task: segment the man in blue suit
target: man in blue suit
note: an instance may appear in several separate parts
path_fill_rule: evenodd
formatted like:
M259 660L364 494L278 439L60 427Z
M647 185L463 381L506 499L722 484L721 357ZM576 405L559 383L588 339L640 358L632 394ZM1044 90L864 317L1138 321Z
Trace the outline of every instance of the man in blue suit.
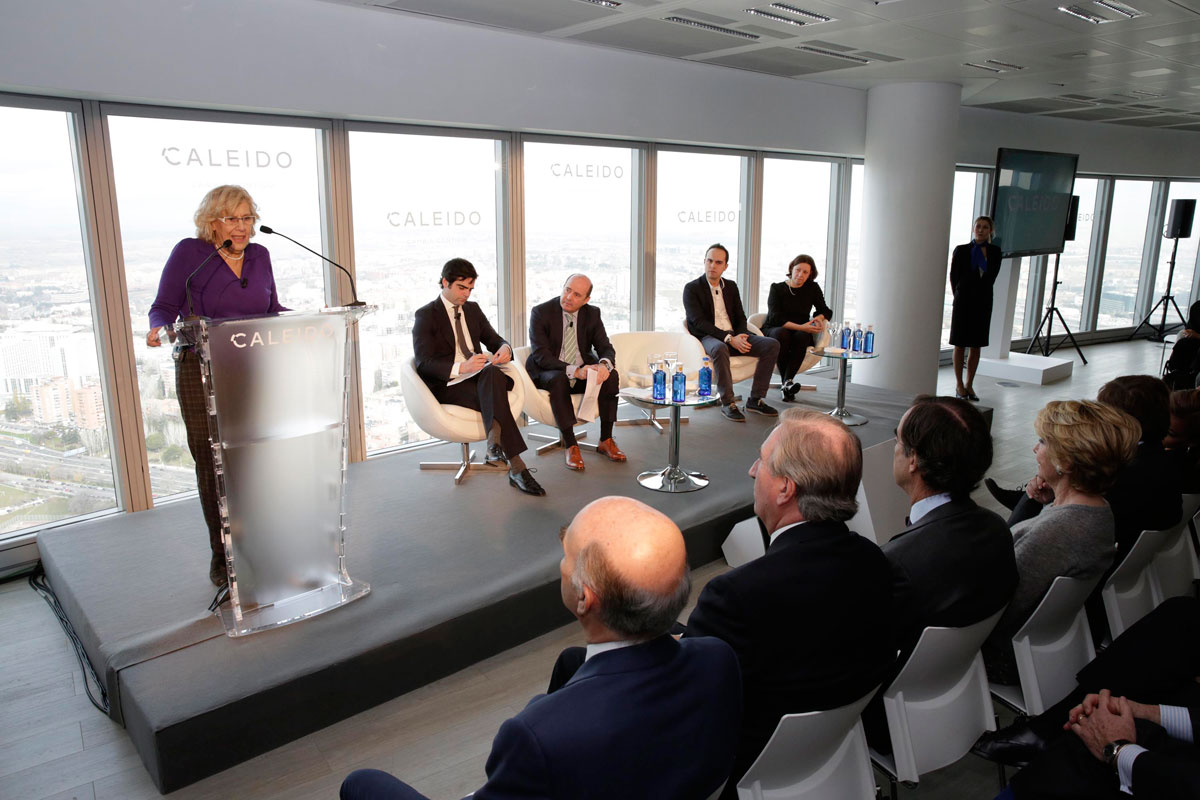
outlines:
M709 637L676 641L667 632L688 600L690 582L683 536L669 517L628 497L605 497L586 505L562 533L561 590L564 604L578 618L588 644L586 661L559 690L535 697L522 712L501 725L486 765L487 781L473 796L478 800L509 798L660 800L702 800L717 790L730 772L741 719L741 680L736 656L726 643ZM375 770L359 770L349 775L341 787L342 800L421 800L425 797L389 774Z

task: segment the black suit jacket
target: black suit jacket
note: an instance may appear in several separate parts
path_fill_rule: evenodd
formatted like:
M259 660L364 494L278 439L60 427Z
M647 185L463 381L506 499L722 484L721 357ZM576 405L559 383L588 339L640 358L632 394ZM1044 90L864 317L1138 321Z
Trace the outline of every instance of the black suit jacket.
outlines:
M1161 800L1182 800L1200 797L1200 750L1195 743L1190 745L1173 740L1159 744L1154 740L1147 741L1142 736L1139 728L1139 742L1150 749L1136 757L1132 772L1132 784L1133 796L1137 798L1155 798ZM1194 733L1200 733L1200 708L1189 709Z
M417 310L414 321L413 334L415 363L417 372L435 392L445 387L456 359L455 331L440 296L433 301ZM467 301L462 307L467 336L475 353L481 352L481 343L493 354L507 343L492 327L477 303Z
M532 374L548 371L566 371L567 364L560 359L563 337L563 310L557 297L534 307L531 312L529 327L529 336L531 351L526 363L527 370ZM576 334L578 348L584 364L595 364L606 358L611 364L615 364L615 350L609 340L598 308L587 303L577 311Z
M1160 530L1172 527L1179 522L1182 516L1181 477L1170 458L1159 442L1143 442L1138 445L1134 458L1121 469L1113 486L1106 495L1114 517L1115 535L1119 558L1126 554L1143 530Z
M894 633L901 655L898 663L902 664L912 652L924 628L929 626L964 627L978 622L998 611L1010 601L1018 581L1012 534L1004 519L965 498L953 500L936 508L885 544L882 549L892 568Z
M686 284L683 291L683 299L688 331L698 339L708 335L721 340L728 334L739 334L748 333L746 316L744 312L736 284L728 280L722 280L721 293L733 330L721 330L714 325L715 314L712 294L706 277L702 276Z
M522 712L501 725L486 765L488 780L473 796L478 800L502 800L508 798L545 798L549 800L701 800L717 789L729 773L741 710L741 696L737 660L728 646L712 638L678 642L666 635L645 643L599 654L585 662L565 685L551 694L534 697Z
M853 533L841 522L808 522L785 529L761 557L712 579L701 593L688 624L686 636L714 636L728 642L737 654L742 671L745 711L731 785L740 779L761 751L784 714L835 708L862 697L878 684L895 659L895 649L891 640L888 608L892 594L889 562L876 544Z

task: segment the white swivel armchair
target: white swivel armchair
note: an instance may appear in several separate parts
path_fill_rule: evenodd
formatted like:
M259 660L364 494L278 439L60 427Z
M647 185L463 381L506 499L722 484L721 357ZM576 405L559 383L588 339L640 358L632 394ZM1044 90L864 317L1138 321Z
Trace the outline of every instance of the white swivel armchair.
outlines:
M620 386L645 388L652 384L652 377L647 372L647 357L653 353L676 352L689 381L695 380L705 354L698 340L685 331L640 331L612 334L609 338L616 352L616 368L619 374ZM640 410L644 417L630 420L617 420L616 425L651 425L661 434L670 420L656 418L653 411ZM687 423L687 417L681 417L680 422Z
M420 469L455 470L454 483L459 485L470 472L479 471L506 473L505 466L494 467L475 460L475 452L470 450L469 443L487 440L488 432L484 429L482 416L479 411L459 406L441 404L417 372L412 357L402 361L400 380L403 394L409 411L418 426L434 438L461 444L461 459L456 462L420 462ZM505 365L504 372L514 379L514 386L507 394L514 419L521 413L525 398L525 384L516 366Z
M556 431L554 435L526 431L526 437L546 442L535 449L539 456L562 445L549 399L549 391L538 388L526 370L525 364L531 352L531 346L521 346L514 351L514 361L524 383L524 410L527 416ZM597 445L582 441L587 435L586 430L576 430L575 434L578 446L584 449L595 450ZM584 394L573 394L572 401L578 415ZM595 415L583 420L577 416L577 421L586 423L595 420Z

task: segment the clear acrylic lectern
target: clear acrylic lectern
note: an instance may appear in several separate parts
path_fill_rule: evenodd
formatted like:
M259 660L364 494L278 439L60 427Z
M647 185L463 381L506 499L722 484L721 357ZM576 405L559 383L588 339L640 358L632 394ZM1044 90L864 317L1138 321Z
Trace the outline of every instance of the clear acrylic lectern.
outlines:
M200 354L229 580L229 598L217 610L229 636L235 637L295 622L330 610L368 594L369 584L351 580L346 569L344 543L345 481L347 458L347 400L353 324L374 307L337 307L318 311L218 320L200 318L176 323L176 330Z

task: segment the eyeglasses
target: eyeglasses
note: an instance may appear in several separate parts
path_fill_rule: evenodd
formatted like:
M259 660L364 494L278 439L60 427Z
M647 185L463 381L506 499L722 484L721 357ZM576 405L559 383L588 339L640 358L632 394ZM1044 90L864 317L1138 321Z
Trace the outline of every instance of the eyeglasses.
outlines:
M236 225L239 223L243 223L252 227L258 217L251 215L245 216L230 216L216 218L221 222L230 225Z

